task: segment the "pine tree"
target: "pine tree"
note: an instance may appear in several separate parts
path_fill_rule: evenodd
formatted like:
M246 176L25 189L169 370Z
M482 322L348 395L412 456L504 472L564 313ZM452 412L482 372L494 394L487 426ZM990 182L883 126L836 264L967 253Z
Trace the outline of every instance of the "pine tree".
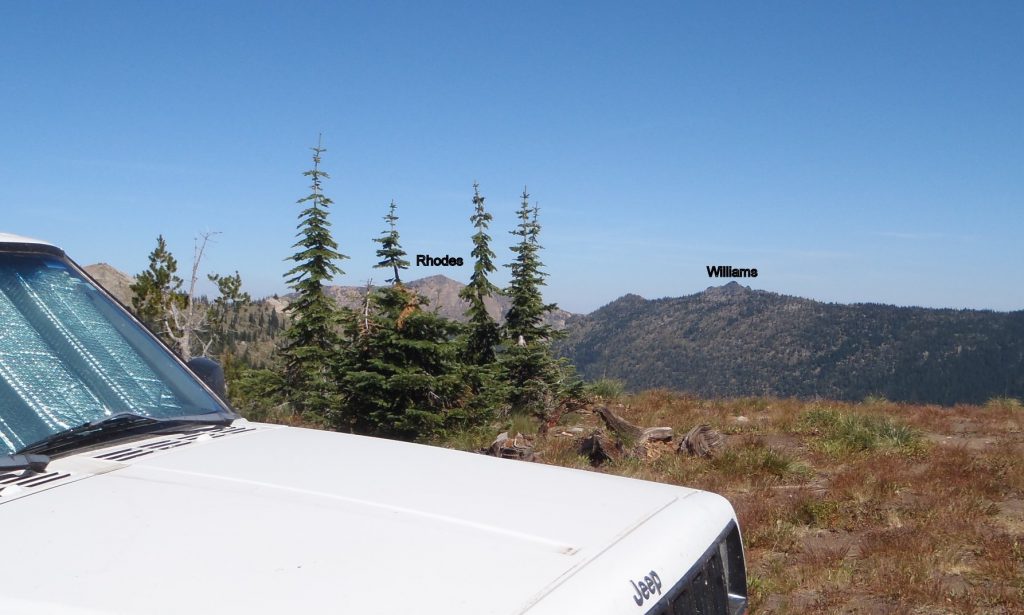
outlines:
M578 391L580 385L569 366L553 359L549 343L556 333L544 321L544 316L558 307L554 304L544 304L541 292L545 276L539 256L542 247L539 241L539 207L529 205L529 195L524 188L521 205L518 212L519 224L511 233L520 239L511 249L516 255L510 266L512 277L509 286L505 292L513 301L506 318L505 330L506 344L500 359L500 368L509 390L508 401L514 413L529 413L546 419L554 409Z
M479 194L479 184L473 183L474 195L472 202L475 207L474 214L469 218L477 232L471 237L474 247L471 254L475 261L469 284L460 291L459 296L470 304L465 314L468 318L469 330L465 346L466 361L474 365L485 365L493 363L495 359L495 348L500 342L500 333L498 325L488 312L485 303L487 297L500 294L500 290L489 280L488 275L496 271L493 261L495 254L489 247L491 237L486 233L493 216L485 210L484 204L485 198Z
M355 432L413 440L425 438L444 427L449 418L449 412L461 405L465 387L459 370L458 349L455 337L460 331L459 325L423 308L428 300L400 283L400 270L407 268L396 225L398 219L393 201L386 219L390 227L376 241L382 245L376 254L382 259L376 267L392 269L392 285L372 290L368 284L362 309L346 312L346 331L353 342L348 350L344 373L339 376L345 400L344 412L337 417L334 427Z
M551 328L544 324L544 315L558 308L555 304L544 304L541 289L545 285L544 278L548 275L541 270L542 264L539 259L539 252L542 248L538 239L540 228L538 221L538 208L529 205L529 195L524 188L521 204L518 214L519 222L516 230L509 232L519 238L518 242L510 248L516 255L512 263L505 265L511 269L511 282L505 293L513 301L506 318L505 330L507 335L515 344L524 344L547 339L551 336Z
M233 324L238 318L242 308L251 304L252 300L250 295L242 290L242 282L239 272L235 271L234 275L209 274L206 278L217 286L218 295L209 308L207 318L209 325L209 338L207 345L221 351L227 349L232 340L232 334L237 333ZM259 316L258 331L263 329L263 312Z
M313 148L313 168L302 175L311 178L311 193L297 202L305 208L299 213L298 241L292 246L300 250L289 258L297 264L285 274L287 283L297 295L287 308L290 324L285 333L286 342L280 353L284 361L284 388L295 409L325 418L337 407L339 399L336 381L339 358L339 313L335 303L324 291L325 284L343 272L335 262L348 257L339 252L329 230L328 210L333 201L323 194L322 181L330 176L320 169L321 156L326 150L319 144Z
M427 300L402 284L375 289L367 297L366 310L350 321L350 332L354 340L352 355L341 378L346 401L343 422L336 427L354 432L413 440L426 438L446 425L449 411L461 405L465 387L459 374L458 349L454 337L459 331L459 325L423 308Z
M389 229L382 232L381 237L373 239L382 245L376 252L377 256L383 259L374 268L390 268L393 272L393 278L385 280L395 285L401 285L399 270L409 269L409 262L403 258L407 253L400 247L399 236L396 226L398 218L395 212L396 208L395 202L391 200L389 212L384 218L389 224Z
M170 343L173 324L171 317L172 305L181 303L183 280L177 276L177 261L167 248L165 240L162 235L158 235L156 248L149 254L149 267L138 275L131 288L133 294L132 307L139 319L161 338Z

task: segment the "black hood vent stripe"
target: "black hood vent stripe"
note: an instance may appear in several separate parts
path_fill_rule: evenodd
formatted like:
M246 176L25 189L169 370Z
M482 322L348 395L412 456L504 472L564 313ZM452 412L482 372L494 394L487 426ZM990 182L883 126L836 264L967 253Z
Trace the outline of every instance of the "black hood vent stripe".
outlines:
M205 435L215 438L257 430L253 427L237 426L212 426L207 428L196 429L185 434L164 438L151 442L119 448L93 457L110 461L126 461L138 458L159 451L163 451L185 446L193 443L199 438Z
M185 434L163 437L157 440L116 448L91 457L103 461L121 462L132 460L157 452L187 446L194 443L203 436L218 438L257 430L257 427L239 426L223 426L215 425L190 431ZM27 470L8 472L0 474L0 503L24 493L19 489L5 497L2 491L6 488L15 487L30 489L47 486L72 477L72 473L53 471L38 472ZM84 476L78 473L79 478Z
M2 488L14 486L25 488L31 488L38 487L69 478L72 474L64 472L48 472L38 473L31 470L24 470L24 471L0 475L0 499L3 498Z

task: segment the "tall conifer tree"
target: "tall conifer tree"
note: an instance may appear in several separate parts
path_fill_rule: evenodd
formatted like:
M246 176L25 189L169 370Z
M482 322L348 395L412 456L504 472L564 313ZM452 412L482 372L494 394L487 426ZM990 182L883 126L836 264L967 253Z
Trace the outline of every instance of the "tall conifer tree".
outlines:
M500 342L500 333L498 325L486 309L485 300L488 296L499 294L500 290L489 280L488 275L496 271L493 261L495 254L489 247L491 237L486 233L493 216L486 211L484 205L485 198L479 194L479 184L474 183L474 214L469 218L477 232L471 237L474 247L471 254L475 261L469 284L460 291L459 296L470 304L465 314L468 318L469 331L466 342L466 358L471 364L482 365L493 363L495 359L495 348Z
M528 193L524 187L521 204L518 213L519 223L516 230L509 232L519 238L518 242L509 249L516 255L512 263L505 265L511 269L511 282L505 292L513 301L506 318L505 331L512 342L527 344L550 337L551 328L543 323L544 315L556 309L556 304L544 304L541 289L545 285L544 278L548 275L541 270L542 266L539 257L539 252L542 248L538 239L540 228L538 221L538 208L530 206Z
M173 324L171 313L173 304L181 305L183 280L177 275L177 261L167 248L166 242L162 235L158 235L156 248L149 254L149 267L137 276L135 282L130 286L133 293L132 306L137 316L155 333L168 343L172 344Z
M500 358L501 371L508 388L508 401L514 413L530 413L543 418L574 394L578 387L571 370L551 357L550 342L556 333L544 321L544 316L558 307L554 304L544 304L541 291L545 276L539 254L542 247L539 241L539 207L529 205L529 195L524 188L521 205L518 213L519 223L512 233L520 240L510 248L516 255L512 263L506 265L511 269L512 277L505 294L511 297L512 305L506 317L505 331L506 341L505 350Z
M383 218L389 223L389 229L382 232L381 237L373 239L382 245L376 252L377 256L383 259L374 268L390 268L393 272L393 278L385 280L395 285L401 285L399 270L409 269L409 262L403 258L407 255L401 247L399 241L399 234L396 227L397 217L396 212L396 204L393 199L390 204L389 213Z
M304 207L299 214L297 252L288 258L297 264L285 274L287 283L298 295L287 309L291 317L289 327L285 333L286 343L281 352L284 360L286 390L294 406L301 412L311 412L325 418L339 402L336 373L339 356L339 313L334 301L324 293L324 286L337 275L344 273L335 262L348 257L339 252L329 230L328 210L332 202L323 192L322 182L330 176L320 169L321 156L324 151L319 141L313 149L313 168L302 175L311 178L311 193L297 202Z

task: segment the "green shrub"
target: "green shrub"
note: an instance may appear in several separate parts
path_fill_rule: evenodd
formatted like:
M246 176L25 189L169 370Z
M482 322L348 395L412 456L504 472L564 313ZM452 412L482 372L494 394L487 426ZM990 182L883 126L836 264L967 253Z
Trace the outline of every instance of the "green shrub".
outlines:
M830 431L836 429L842 416L840 412L834 409L828 408L814 408L802 414L798 423L798 431L805 431L817 429Z
M989 399L985 404L986 409L998 409L1014 411L1019 411L1024 409L1024 403L1018 399L1006 396L999 396Z
M921 444L920 434L913 428L886 416L846 413L833 409L816 408L805 413L800 420L801 431L809 431L821 437L820 447L827 452L836 454L884 449L905 452L915 452Z
M795 520L805 525L812 527L829 527L838 518L839 510L839 503L829 500L818 500L810 499L802 502L797 508L795 512Z
M507 430L509 437L514 437L516 433L527 435L534 435L538 433L540 426L540 422L536 417L525 414L512 414L509 419Z
M793 460L788 456L773 449L766 448L757 451L752 455L748 463L749 467L754 470L780 478L789 473L793 465Z
M231 404L238 413L250 420L268 422L280 422L282 412L294 414L290 409L284 411L280 407L285 400L282 391L284 384L283 380L277 372L266 369L244 369L233 370L228 385L228 391Z
M625 386L623 381L617 379L607 378L602 378L587 385L587 392L596 397L604 399L614 399L619 397L625 393Z
M746 448L738 449L727 449L712 459L713 467L725 477L769 478L776 479L795 477L804 477L810 474L810 470L806 464L799 461L784 451L761 446L754 446Z

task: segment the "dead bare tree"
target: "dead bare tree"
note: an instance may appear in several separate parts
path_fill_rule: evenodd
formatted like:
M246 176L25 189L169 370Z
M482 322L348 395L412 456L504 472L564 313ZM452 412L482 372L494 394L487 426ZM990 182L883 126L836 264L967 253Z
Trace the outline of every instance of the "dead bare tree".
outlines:
M207 330L208 308L197 301L196 290L201 262L210 239L220 233L208 231L200 234L194 241L194 250L190 281L187 293L178 301L172 302L170 308L170 318L165 323L166 333L176 346L180 357L187 362L193 357L192 350L194 344L198 343L201 347L201 355L205 355L212 343L212 337L204 341L199 335Z
M360 334L364 337L368 337L371 331L370 314L370 307L372 288L372 278L367 280L366 288L363 299L363 319Z

